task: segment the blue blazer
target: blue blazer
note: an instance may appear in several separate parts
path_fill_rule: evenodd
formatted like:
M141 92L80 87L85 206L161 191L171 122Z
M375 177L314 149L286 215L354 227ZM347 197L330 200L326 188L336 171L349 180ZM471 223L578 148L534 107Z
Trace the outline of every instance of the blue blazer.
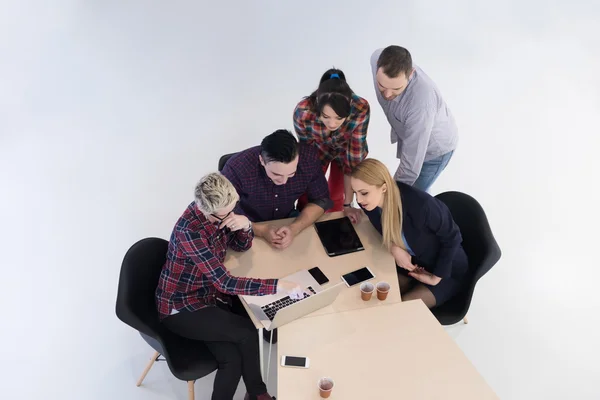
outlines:
M401 197L403 214L402 229L407 243L413 252L413 264L423 267L431 273L442 278L460 278L468 271L468 259L462 247L462 237L459 229L454 221L450 212L444 203L425 192L402 183L397 182ZM375 228L382 234L381 216L382 208L376 208L371 211L364 211Z

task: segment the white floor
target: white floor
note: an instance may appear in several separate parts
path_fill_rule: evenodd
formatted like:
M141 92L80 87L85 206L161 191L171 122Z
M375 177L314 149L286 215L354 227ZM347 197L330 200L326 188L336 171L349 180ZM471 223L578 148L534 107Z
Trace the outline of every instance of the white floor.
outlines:
M467 325L447 329L501 399L600 399L599 305L598 208L600 77L600 2L590 0L572 1L513 0L492 2L424 0L366 2L362 1L240 2L231 10L217 2L113 1L58 0L53 2L5 0L0 3L0 249L2 256L0 387L3 399L186 399L186 385L173 379L163 363L151 371L142 389L134 385L151 352L134 331L116 319L114 305L120 262L129 245L145 236L168 237L175 221L192 197L192 188L201 175L215 169L219 155L254 145L277 128L291 128L294 105L315 88L322 73L333 65L343 69L354 91L370 101L372 110L369 138L370 154L395 169L395 148L389 142L389 126L376 100L370 76L369 57L374 49L394 43L409 47L416 61L438 84L458 120L461 137L458 151L432 191L458 190L473 194L484 206L504 254L500 263L478 284ZM198 399L209 398L211 377L197 383Z

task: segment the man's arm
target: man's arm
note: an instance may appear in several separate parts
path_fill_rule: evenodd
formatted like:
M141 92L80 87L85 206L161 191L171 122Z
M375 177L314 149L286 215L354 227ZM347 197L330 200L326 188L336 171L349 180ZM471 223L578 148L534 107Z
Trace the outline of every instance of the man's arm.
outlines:
M295 236L297 235L310 225L314 224L314 222L324 214L325 210L320 206L314 203L308 203L297 218L290 224L290 228Z
M397 156L400 160L399 166L394 176L395 180L411 185L416 181L420 173L425 157L434 122L435 112L431 106L417 107L410 111L403 126L392 124L392 128L399 134Z
M256 237L258 237L265 238L270 228L270 224L267 222L263 222L259 223L254 223L253 226L253 230Z
M318 218L322 216L325 211L332 207L333 203L329 194L328 185L319 159L315 150L305 156L310 157L308 165L311 165L313 173L311 180L308 185L307 190L308 203L297 218L290 226L291 231L296 235L306 228L314 223Z

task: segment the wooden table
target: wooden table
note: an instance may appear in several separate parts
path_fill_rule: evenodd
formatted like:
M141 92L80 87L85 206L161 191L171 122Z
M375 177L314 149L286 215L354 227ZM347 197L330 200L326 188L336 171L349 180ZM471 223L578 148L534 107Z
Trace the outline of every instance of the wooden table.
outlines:
M374 229L367 217L363 215L362 221L358 224L354 225L365 250L335 257L329 257L325 251L314 227L308 227L296 237L290 247L284 250L274 249L261 238L256 238L251 249L243 253L229 252L224 264L232 275L259 278L281 278L303 269L309 269L317 265L331 281L323 287L341 282L341 275L368 265L376 276L372 281L375 283L385 279L391 286L386 303L395 303L401 300L394 259L391 255L382 245L381 235ZM359 284L343 291L332 305L319 310L305 317L329 314L356 309L361 309L380 306L380 302L376 300L369 302L363 302L360 297ZM320 220L339 218L343 216L343 212L337 212L324 215ZM276 226L282 226L288 224L293 220L278 220L271 223ZM257 329L263 327L250 311L249 313Z
M297 320L279 329L278 353L278 400L320 400L317 384L318 379L325 376L333 378L335 384L330 399L356 400L373 399L442 399L481 400L498 398L474 367L423 303L419 300L401 303L388 303L376 308L356 310ZM281 355L304 356L310 358L310 368L303 369L280 367Z

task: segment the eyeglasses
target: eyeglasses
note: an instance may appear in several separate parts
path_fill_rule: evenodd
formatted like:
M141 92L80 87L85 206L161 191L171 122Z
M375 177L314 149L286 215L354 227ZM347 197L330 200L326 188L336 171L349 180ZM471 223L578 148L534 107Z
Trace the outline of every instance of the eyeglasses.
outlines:
M219 217L218 215L211 213L210 215L215 218L219 220L221 222L227 218L227 217L233 213L233 210L232 210L223 217Z
M211 216L215 218L221 222L231 215L235 209L239 206L239 202L238 200L235 204L233 210L228 213L225 216L221 217L213 213L210 214Z

